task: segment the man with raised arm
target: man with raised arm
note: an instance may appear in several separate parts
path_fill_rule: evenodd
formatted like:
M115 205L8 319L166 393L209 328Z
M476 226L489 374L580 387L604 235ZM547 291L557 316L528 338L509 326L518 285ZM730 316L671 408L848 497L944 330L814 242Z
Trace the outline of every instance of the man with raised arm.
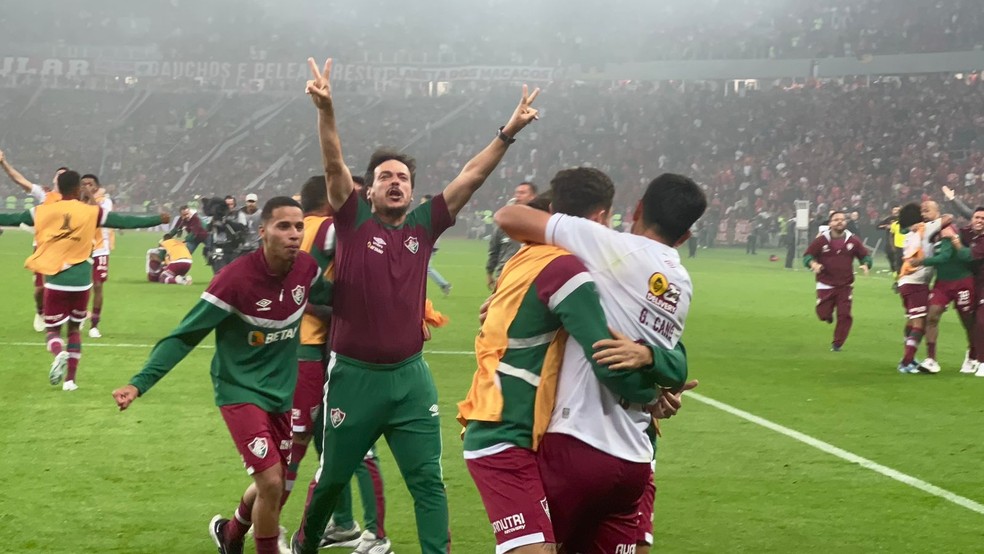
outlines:
M371 156L365 179L371 190L368 204L360 201L342 156L329 80L332 60L326 62L323 73L310 58L312 77L306 89L318 110L318 126L330 206L334 209L337 241L334 310L325 402L324 455L316 486L291 546L296 553L313 554L339 495L377 437L385 436L413 498L422 554L445 554L449 549L448 512L441 467L441 442L437 392L427 364L422 360L424 306L427 265L436 239L453 224L457 214L496 167L519 132L536 118L537 112L531 105L540 90L529 93L524 85L521 101L505 126L499 128L488 145L470 161L440 195L410 211L414 186L414 159L402 153L378 151Z
M170 221L167 214L148 216L125 216L106 211L100 207L81 202L81 177L77 172L68 170L58 174L57 180L58 196L50 196L58 200L44 203L22 213L0 214L0 225L28 224L35 227L36 248L24 266L43 277L43 317L47 332L46 345L53 358L49 373L49 382L53 385L63 384L64 391L77 391L76 374L81 357L81 339L80 326L86 317L93 272L91 257L93 241L101 232L98 227L131 229L154 226ZM67 348L62 336L62 326L67 324Z
M59 167L54 175L51 186L43 186L32 183L27 179L9 163L4 152L0 150L0 165L10 179L35 200L35 206L60 200L61 196L57 190L57 179L60 174L67 171L67 167ZM45 331L43 315L44 277L39 273L34 273L34 297L36 309L34 320L34 331L39 332ZM36 237L33 246L37 247Z

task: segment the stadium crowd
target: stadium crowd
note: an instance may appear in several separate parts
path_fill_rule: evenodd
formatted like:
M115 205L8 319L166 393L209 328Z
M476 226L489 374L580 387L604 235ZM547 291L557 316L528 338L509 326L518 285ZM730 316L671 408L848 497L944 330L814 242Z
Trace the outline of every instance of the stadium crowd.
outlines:
M146 47L151 36L155 44L148 52L163 58L225 60L248 53L250 60L302 59L312 49L330 48L339 59L465 63L564 65L630 61L744 58L802 58L936 52L979 49L984 43L984 13L973 0L941 0L929 3L912 0L792 0L779 3L773 0L703 0L684 3L613 0L605 11L597 11L593 2L550 0L533 5L517 0L485 0L464 4L447 0L430 3L445 16L433 19L425 10L394 10L398 5L391 0L353 2L295 2L298 12L288 13L274 0L246 2L173 0L165 5L136 5L119 0L68 12L51 3L24 3L9 7L0 17L9 41L19 49L48 44L52 33L68 45ZM519 21L495 16L520 9L532 15ZM543 33L544 17L566 31ZM414 29L413 44L403 40L405 29ZM503 36L511 37L510 49L500 48ZM45 26L34 25L36 21L52 22ZM394 17L376 17L387 12Z
M816 214L835 209L858 212L858 224L867 234L895 205L936 195L943 184L951 187L970 205L984 204L984 118L977 110L984 100L984 85L976 74L881 79L871 83L829 82L727 94L712 84L679 88L655 83L587 84L559 82L548 87L553 102L527 140L534 146L529 154L503 161L488 186L477 193L466 213L484 212L502 206L520 181L541 181L561 168L580 163L603 169L619 185L615 210L623 215L641 192L649 168L691 174L710 198L704 227L713 229L723 219L754 219L775 240L777 216L790 217L793 200L810 200ZM35 95L14 94L6 99L11 109L4 111L7 155L28 175L42 175L65 163L97 169L120 210L142 210L159 206L173 209L196 196L257 193L267 197L295 190L318 165L317 143L301 102L271 94L161 93L44 90ZM512 103L510 91L494 86L477 97L465 93L399 98L339 94L339 102L348 106L352 115L339 123L349 166L360 172L367 154L382 144L406 148L418 158L421 191L431 194L460 171L462 153L474 150L488 138L478 131L492 124L490 116ZM85 140L78 141L67 129L81 129Z

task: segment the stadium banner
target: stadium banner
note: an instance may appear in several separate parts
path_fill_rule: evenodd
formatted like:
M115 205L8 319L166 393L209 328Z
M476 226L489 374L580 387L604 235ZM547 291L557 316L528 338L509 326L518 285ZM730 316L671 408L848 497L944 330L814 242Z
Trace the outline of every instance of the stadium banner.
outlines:
M307 62L231 62L184 60L178 61L107 59L16 57L2 57L0 61L0 76L17 75L61 76L68 77L106 76L123 78L130 77L153 79L199 79L228 86L239 86L255 81L305 82L309 77ZM333 81L361 83L488 81L511 82L548 82L554 80L556 69L551 67L466 65L442 66L401 64L335 63L332 72Z

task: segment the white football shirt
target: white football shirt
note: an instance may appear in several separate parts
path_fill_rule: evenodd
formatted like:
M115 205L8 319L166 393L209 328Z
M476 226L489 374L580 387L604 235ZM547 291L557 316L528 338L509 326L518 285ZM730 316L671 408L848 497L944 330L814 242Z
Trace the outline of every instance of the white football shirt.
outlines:
M609 326L633 339L672 349L680 339L692 297L692 282L675 249L645 237L619 232L585 219L555 213L549 220L545 240L572 253L583 262L596 282ZM601 384L594 374L580 346L575 341L568 341L558 382L557 397L548 432L568 434L598 449L630 462L649 463L653 457L652 443L646 432L652 417L637 406L620 407L620 398Z
M106 256L110 255L111 230L106 228L101 228L100 231L103 237L101 248L96 249L92 252L92 256ZM104 213L110 213L113 209L113 203L108 194L107 193L99 204Z

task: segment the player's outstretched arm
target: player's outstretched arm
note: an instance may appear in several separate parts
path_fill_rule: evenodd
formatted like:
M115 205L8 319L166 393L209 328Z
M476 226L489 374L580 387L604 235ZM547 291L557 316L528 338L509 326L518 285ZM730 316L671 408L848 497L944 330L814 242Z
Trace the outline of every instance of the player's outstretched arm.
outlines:
M17 226L22 224L34 226L33 216L30 210L18 213L14 213L0 214L0 226Z
M101 218L100 227L119 229L133 229L153 227L162 224L166 224L170 222L170 215L164 212L154 215L149 216L127 215L116 212L108 212L100 210Z
M451 216L455 217L485 181L502 159L510 143L515 141L515 136L524 128L538 117L538 111L531 106L541 89L537 88L530 93L527 86L523 84L521 101L507 123L485 148L465 164L461 172L445 189L443 194Z
M548 224L551 215L541 210L518 204L503 207L494 214L495 223L508 235L515 241L543 244L547 242L545 238Z
M4 153L0 150L0 165L4 170L13 182L25 190L29 194L32 192L33 184L29 181L20 173L16 169L11 166L6 158Z
M141 371L132 377L128 385L114 391L113 395L120 409L124 410L136 397L145 393L177 365L182 360L216 327L232 313L202 298L185 317L177 328L156 344Z
M334 210L340 210L354 189L350 171L344 161L337 129L330 83L330 76L333 60L330 58L326 60L323 70L319 70L314 58L307 58L312 77L307 83L306 92L311 98L318 111L318 130L328 193L329 202Z

